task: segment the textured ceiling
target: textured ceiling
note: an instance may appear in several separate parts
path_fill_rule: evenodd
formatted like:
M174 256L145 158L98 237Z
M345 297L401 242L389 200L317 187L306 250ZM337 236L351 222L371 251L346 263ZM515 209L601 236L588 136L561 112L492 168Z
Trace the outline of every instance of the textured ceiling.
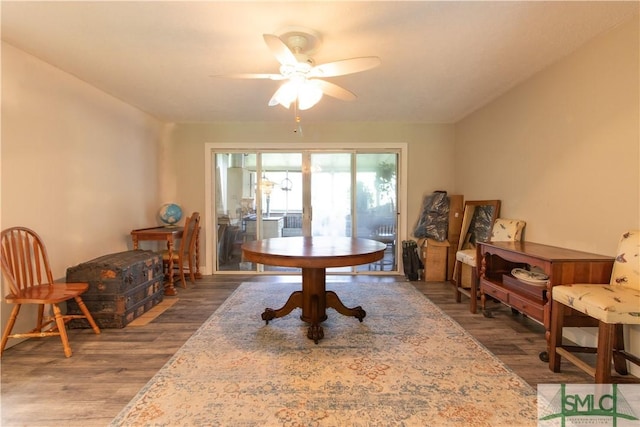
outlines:
M232 73L277 73L279 65L263 41L262 33L276 34L291 26L303 26L321 33L323 43L314 57L318 64L357 56L379 56L383 65L370 71L328 79L357 94L356 101L342 101L325 96L318 105L303 113L306 121L382 121L448 123L458 120L573 51L592 38L629 19L638 19L638 2L585 1L553 2L426 1L294 2L118 2L19 2L2 1L2 40L17 47L164 121L179 122L243 121L279 121L291 118L293 112L266 104L280 83L272 80L229 80L211 76Z

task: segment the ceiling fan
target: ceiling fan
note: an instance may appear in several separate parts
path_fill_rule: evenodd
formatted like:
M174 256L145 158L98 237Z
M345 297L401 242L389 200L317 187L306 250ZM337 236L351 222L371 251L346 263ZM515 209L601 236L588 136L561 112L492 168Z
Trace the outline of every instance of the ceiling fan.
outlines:
M293 103L297 109L304 110L310 108L318 102L324 94L342 100L356 100L356 95L350 91L323 79L338 76L355 73L371 69L380 65L380 58L373 56L353 58L317 65L310 54L315 52L320 44L320 36L312 30L300 28L292 28L279 36L272 34L264 34L263 39L280 64L279 74L261 74L241 73L224 75L224 77L247 79L258 79L287 80L284 84L280 86L269 101L268 106L281 105L288 109Z

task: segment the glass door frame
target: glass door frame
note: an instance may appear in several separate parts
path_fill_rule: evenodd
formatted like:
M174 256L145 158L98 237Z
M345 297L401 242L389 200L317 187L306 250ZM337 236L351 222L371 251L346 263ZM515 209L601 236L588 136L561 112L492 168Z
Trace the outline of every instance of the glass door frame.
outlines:
M406 239L408 235L407 208L407 199L408 143L402 142L342 143L322 143L322 147L310 147L309 143L301 141L300 143L291 142L283 143L205 143L204 151L205 167L204 182L205 192L205 214L201 226L205 238L204 247L204 254L199 259L205 263L200 267L204 274L245 274L249 273L270 274L266 272L228 271L216 271L215 260L217 256L217 249L213 243L217 237L212 225L215 211L215 184L216 180L215 159L216 153L244 153L249 151L268 152L357 153L394 152L398 153L397 194L397 243ZM397 254L398 262L398 270L389 273L397 274L398 271L403 271L401 254ZM355 268L345 274L369 274L374 272L357 272Z

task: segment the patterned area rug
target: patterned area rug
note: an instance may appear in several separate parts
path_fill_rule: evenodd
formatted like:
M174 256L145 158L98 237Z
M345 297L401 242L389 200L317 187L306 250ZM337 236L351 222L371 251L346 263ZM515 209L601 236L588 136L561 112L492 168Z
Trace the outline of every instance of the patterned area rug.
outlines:
M243 283L149 382L112 422L112 426L162 425L171 426L511 426L537 425L536 392L409 283L376 284L328 283L327 288L336 291L346 306L360 305L368 312L363 322L328 309L328 319L323 324L325 336L317 345L306 337L307 324L300 320L300 309L265 325L260 316L265 307L280 308L297 284Z

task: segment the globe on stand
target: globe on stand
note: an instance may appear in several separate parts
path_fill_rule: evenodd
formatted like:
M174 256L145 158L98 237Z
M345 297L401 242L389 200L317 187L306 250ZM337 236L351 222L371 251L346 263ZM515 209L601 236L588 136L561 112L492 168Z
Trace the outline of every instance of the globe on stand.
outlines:
M176 227L176 225L181 220L183 213L181 208L179 205L172 203L169 203L162 205L158 212L158 216L162 223L167 227Z

